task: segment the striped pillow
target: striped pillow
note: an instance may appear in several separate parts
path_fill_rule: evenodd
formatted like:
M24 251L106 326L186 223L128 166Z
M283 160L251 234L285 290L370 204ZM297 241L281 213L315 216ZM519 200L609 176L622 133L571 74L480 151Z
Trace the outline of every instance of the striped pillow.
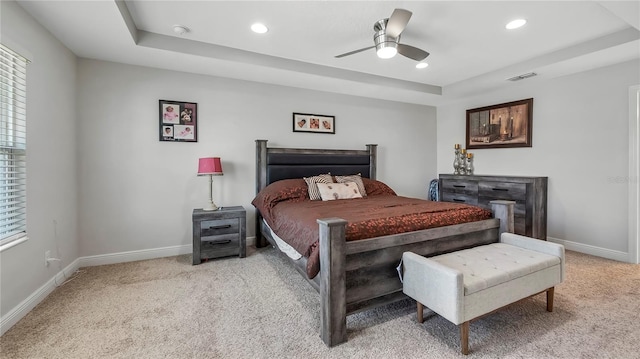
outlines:
M308 186L309 196L311 200L321 200L321 195L316 183L323 183L327 184L329 183L333 183L333 179L330 173L309 177L303 177Z
M359 173L355 175L339 176L335 176L336 180L337 183L341 183L354 182L357 186L362 197L366 197L367 196L364 184L362 180L361 175L360 173Z

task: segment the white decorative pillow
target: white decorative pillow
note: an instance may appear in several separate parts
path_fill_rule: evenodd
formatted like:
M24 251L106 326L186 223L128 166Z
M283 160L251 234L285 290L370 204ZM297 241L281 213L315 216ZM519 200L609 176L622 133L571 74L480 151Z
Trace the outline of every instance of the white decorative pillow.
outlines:
M362 180L361 175L360 173L354 175L340 176L335 176L336 182L340 183L353 182L357 185L359 190L362 197L366 197L367 196L364 184Z
M332 183L328 184L322 183L317 183L317 186L323 201L342 199L363 198L355 182L347 182L345 183Z
M317 183L333 183L333 179L330 173L309 177L303 177L308 187L309 196L311 200L321 200L320 192L318 190Z

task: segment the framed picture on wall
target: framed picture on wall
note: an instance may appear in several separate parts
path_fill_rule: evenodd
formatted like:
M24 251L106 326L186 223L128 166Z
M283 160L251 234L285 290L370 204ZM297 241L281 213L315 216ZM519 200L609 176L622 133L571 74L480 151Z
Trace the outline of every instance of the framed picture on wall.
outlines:
M495 148L532 147L532 118L533 98L467 110L466 113L466 149Z
M316 133L335 134L335 117L333 116L311 114L297 113L293 113L293 132L309 132Z
M182 142L197 142L197 103L166 100L159 100L159 141Z

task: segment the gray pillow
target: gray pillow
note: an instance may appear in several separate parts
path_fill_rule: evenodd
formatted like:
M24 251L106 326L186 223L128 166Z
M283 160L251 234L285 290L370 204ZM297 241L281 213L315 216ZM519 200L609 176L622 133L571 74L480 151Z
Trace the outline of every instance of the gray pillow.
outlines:
M363 198L367 196L364 184L362 180L361 175L360 173L359 173L354 175L340 176L335 176L336 182L341 183L351 182L355 182Z

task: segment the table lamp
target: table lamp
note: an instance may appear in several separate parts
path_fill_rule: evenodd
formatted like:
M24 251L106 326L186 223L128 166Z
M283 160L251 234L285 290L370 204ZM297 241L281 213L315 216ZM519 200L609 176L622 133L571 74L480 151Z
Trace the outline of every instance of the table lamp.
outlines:
M198 176L209 175L209 204L202 209L208 211L217 210L218 208L213 200L213 176L219 176L224 174L222 169L220 157L208 157L204 158L200 158L198 168Z

